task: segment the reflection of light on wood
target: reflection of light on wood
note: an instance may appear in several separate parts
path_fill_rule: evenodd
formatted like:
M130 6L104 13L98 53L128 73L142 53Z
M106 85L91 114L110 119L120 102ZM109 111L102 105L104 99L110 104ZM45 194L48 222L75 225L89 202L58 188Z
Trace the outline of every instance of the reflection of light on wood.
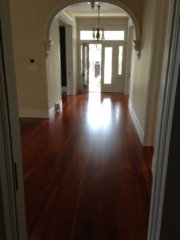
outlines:
M88 111L87 114L88 122L91 128L96 129L100 128L101 127L106 127L110 124L111 120L112 108L110 99L104 99L102 103L100 97L101 95L97 93L96 93L94 94L89 95Z

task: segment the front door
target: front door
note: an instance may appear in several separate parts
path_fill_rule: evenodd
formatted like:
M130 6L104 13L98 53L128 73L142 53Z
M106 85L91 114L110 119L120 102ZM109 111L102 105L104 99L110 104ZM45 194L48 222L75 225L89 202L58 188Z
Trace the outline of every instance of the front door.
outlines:
M87 43L83 43L82 48L82 77L83 81L82 92L85 93L89 92L89 44Z
M102 57L102 72L101 91L104 92L123 92L124 90L124 59L125 55L124 44L115 42L113 43L105 43L103 44Z

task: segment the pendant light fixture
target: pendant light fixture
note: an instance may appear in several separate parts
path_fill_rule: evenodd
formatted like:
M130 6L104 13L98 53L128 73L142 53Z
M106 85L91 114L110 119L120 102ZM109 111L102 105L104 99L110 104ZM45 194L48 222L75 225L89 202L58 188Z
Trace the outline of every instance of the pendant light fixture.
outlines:
M98 5L98 23L95 28L92 29L92 31L93 39L99 41L99 40L103 40L105 39L104 34L104 29L105 28L101 27L100 22L100 5Z

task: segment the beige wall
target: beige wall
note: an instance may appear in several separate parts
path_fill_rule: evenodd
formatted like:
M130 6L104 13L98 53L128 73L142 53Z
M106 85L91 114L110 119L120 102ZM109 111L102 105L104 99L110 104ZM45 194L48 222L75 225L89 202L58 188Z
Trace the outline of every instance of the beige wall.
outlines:
M133 49L132 66L131 80L130 97L130 102L132 106L135 117L136 128L139 129L139 134L142 144L146 146L154 146L154 142L156 126L156 122L158 107L159 95L159 91L161 82L163 58L164 58L165 44L167 26L167 22L168 8L169 0L166 0L161 3L154 0L146 0L144 4L144 15L142 33L141 52L141 56L139 61L137 57L137 53Z
M14 54L16 77L17 83L18 99L19 109L48 109L47 92L46 75L45 66L45 62L44 45L39 41L43 39L43 29L38 27L39 23L40 17L36 18L37 14L37 10L34 10L33 6L29 7L30 4L26 2L26 6L22 1L11 1L11 10L12 30L13 40ZM29 72L29 66L38 66L38 72ZM32 64L30 63L30 59L34 59L36 63Z
M49 53L49 55L47 58L47 75L48 93L48 109L54 108L55 104L61 100L61 77L60 58L60 49L59 30L59 19L57 18L54 23L53 25L52 34L52 38L54 42L52 49Z
M113 26L116 28L114 29L119 29L119 26L123 26L128 24L128 17L119 17L109 18L105 18L101 17L100 21L104 28L110 26L112 30ZM85 17L87 18L77 18L77 22L76 20L78 26L85 26L90 27L91 30L92 28L92 26L96 26L97 24L97 19L95 18L88 17L90 18Z
M143 25L142 31L141 48L141 56L139 60L138 61L137 53L133 48L132 65L131 80L130 97L130 101L132 105L134 111L139 122L142 132L141 140L143 142L145 127L145 117L147 101L148 83L151 64L151 55L152 47L154 19L155 1L156 0L145 0L144 6Z
M167 36L168 20L169 13L170 7L169 8L170 0L161 0L156 3L155 20L154 26L153 47L151 55L151 69L149 77L148 88L147 99L147 103L145 121L145 126L144 145L149 146L154 146L156 127L157 115L159 103L159 95L163 70L162 70L164 55L165 57L165 44Z

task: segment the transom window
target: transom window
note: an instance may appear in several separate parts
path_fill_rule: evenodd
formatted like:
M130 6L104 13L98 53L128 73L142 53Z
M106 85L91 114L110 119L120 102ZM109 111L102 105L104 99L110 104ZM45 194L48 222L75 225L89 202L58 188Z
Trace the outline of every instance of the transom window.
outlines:
M122 40L122 42L125 38L125 31L121 30L110 31L106 30L108 31L104 31L105 40L102 41L113 40L115 41L120 40ZM84 31L86 30L81 30L80 33L80 40L93 40L93 38L92 31L90 30Z

